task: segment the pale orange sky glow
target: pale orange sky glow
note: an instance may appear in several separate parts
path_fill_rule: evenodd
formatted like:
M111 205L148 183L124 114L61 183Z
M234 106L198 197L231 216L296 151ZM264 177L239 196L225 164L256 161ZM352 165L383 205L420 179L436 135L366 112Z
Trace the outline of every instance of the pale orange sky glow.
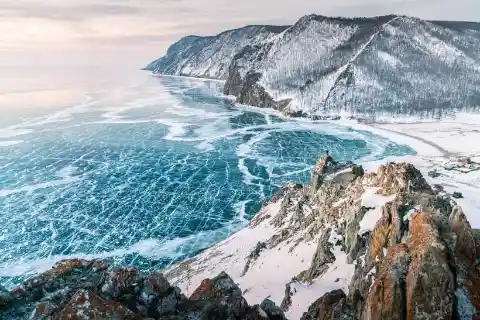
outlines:
M417 16L427 19L458 20L477 21L480 10L480 0L330 0L324 1L302 0L264 1L252 0L233 1L217 0L106 0L99 1L87 0L0 0L0 65L75 64L129 64L140 67L163 54L168 46L176 40L188 34L208 35L215 34L229 28L241 27L247 24L291 24L304 14L314 13L326 15L361 16L397 13Z

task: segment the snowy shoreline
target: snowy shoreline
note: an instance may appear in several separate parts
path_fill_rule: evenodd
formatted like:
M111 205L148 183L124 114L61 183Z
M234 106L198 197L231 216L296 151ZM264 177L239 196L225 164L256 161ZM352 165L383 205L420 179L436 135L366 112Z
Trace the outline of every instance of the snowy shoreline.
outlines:
M204 251L199 255L167 270L166 275L173 284L178 286L188 295L206 278L210 278L225 270L240 286L249 304L259 303L267 297L278 305L282 305L286 291L294 292L291 299L292 307L285 313L288 319L298 319L317 298L332 290L341 289L346 293L355 270L356 262L350 264L346 263L347 254L334 245L333 249L336 259L329 267L325 274L309 285L292 281L303 270L307 269L317 248L318 235L306 241L300 234L282 244L266 249L259 249L259 244L270 241L292 227L272 227L275 217L281 214L284 199L275 199L258 213L249 225L223 241ZM350 120L335 121L335 123L360 130L365 130L389 139L396 143L405 144L416 150L417 156L396 156L376 161L360 162L366 173L376 173L380 165L392 162L405 162L413 164L423 175L428 184L441 189L449 195L459 191L464 197L455 201L463 208L472 228L480 228L480 218L474 215L480 211L480 185L480 164L471 170L463 171L452 170L460 157L469 157L473 162L480 161L480 147L476 147L475 142L480 138L480 134L475 128L477 121L470 118L468 123L460 119L441 122L376 124L372 125L361 124ZM384 197L375 194L375 190L365 186L365 193L359 198L364 206L377 208L370 213L370 231L381 216L381 207L386 203L393 200L392 196ZM330 239L332 244L344 239L333 230ZM246 273L246 270L253 252L260 252ZM439 174L434 177L429 175L433 170ZM291 219L296 214L290 213L286 220ZM337 203L331 206L342 206ZM291 243L297 243L292 248Z

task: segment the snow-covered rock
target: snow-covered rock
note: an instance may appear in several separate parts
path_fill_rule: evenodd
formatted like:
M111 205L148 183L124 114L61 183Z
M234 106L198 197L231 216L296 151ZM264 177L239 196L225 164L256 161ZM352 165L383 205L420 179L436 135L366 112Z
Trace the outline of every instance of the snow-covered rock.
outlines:
M249 304L257 304L267 298L281 307L288 319L322 319L328 317L338 319L375 319L385 317L402 319L406 315L413 319L422 314L433 314L428 319L446 319L450 316L472 316L479 308L477 282L480 278L478 260L480 256L480 240L467 221L465 215L447 195L436 195L416 168L406 163L390 163L378 167L375 173L357 175L351 172L359 167L328 166L331 170L320 170L333 159L324 157L313 171L325 174L317 183L303 186L287 185L268 202L248 226L193 258L170 268L165 272L169 280L188 294L205 279L225 270L240 287ZM435 268L435 280L429 280L429 268Z
M286 29L288 27L276 26L248 26L243 28L226 31L214 36L209 37L189 36L183 38L171 46L168 50L166 56L160 58L150 63L145 69L157 74L178 75L218 79L226 79L228 76L228 70L230 63L234 56L244 47L252 43L261 43Z
M166 56L150 64L147 68L155 73L226 79L224 94L236 96L239 103L277 109L293 115L317 117L332 116L352 116L378 121L396 117L420 119L450 116L459 109L470 111L480 106L480 23L426 21L415 18L395 15L369 18L332 18L316 15L307 15L290 27L248 27L226 32L214 37L186 37L172 46Z

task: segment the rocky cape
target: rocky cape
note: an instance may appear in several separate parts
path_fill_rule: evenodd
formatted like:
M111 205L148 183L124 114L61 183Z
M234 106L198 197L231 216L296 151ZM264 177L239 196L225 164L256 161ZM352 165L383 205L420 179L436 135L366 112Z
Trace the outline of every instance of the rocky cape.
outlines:
M366 173L363 167L350 163L340 164L327 155L313 169L310 185L291 184L284 187L267 202L247 227L195 257L160 273L146 275L134 268L113 267L105 260L68 260L59 262L51 270L27 280L20 286L12 290L0 289L0 316L4 319L315 319L480 319L480 231L472 229L464 213L451 196L437 186L432 188L413 165L406 163L390 163L380 166L376 173Z
M224 93L235 97L238 103L260 107L276 109L293 116L306 116L316 119L346 116L378 121L395 118L440 118L453 115L457 110L476 111L480 104L480 23L427 21L416 18L396 15L368 18L332 18L316 15L307 15L291 26L250 26L224 32L216 36L208 37L188 36L172 45L165 56L149 64L145 69L157 74L187 76L225 80Z

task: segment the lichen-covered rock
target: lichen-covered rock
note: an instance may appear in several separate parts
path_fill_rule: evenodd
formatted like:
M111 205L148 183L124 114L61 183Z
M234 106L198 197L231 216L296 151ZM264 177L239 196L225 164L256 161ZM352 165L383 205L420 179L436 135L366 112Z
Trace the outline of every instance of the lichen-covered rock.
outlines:
M456 235L455 253L461 255L462 255L473 263L477 259L480 257L480 247L478 242L476 238L476 233L472 229L465 215L460 207L456 207L453 212L450 218L450 223L453 231Z
M55 264L52 269L24 281L22 285L12 290L12 294L18 299L29 301L38 301L46 297L47 300L55 300L54 304L60 303L69 299L76 289L86 289L96 291L103 285L105 278L105 269L108 262L101 260L95 260L89 261L81 259L72 259L68 260L63 260Z
M137 269L133 268L114 268L108 275L106 279L105 283L102 287L102 291L103 295L109 298L114 299L130 299L130 296L138 294L141 291L143 283L143 276L141 272Z
M208 301L209 303L205 308L205 312L215 312L226 315L228 319L235 319L244 316L248 311L249 307L245 299L243 298L241 290L229 276L224 271L216 277L212 279L205 279L190 297L190 300L195 301Z
M105 300L96 294L90 291L81 289L75 293L75 294L64 308L53 315L52 319L55 320L76 319L80 320L101 319L122 319L127 320L132 319L141 319L140 315L136 315L130 310L118 302Z
M432 215L424 213L419 213L412 216L411 227L411 236L408 242L408 246L411 258L411 261L406 279L406 285L407 319L418 319L429 315L430 319L453 319L455 290L455 279L450 268L447 249L441 240L436 225L436 221Z
M433 191L424 178L420 171L411 164L407 163L392 163L380 166L377 173L375 185L380 188L377 193L387 196L398 193L419 192L423 192L433 194Z
M158 272L154 272L146 277L143 281L143 287L138 298L136 307L143 316L159 317L176 314L180 304L186 300L186 296L182 295L179 288L172 287L164 276L164 275Z
M405 319L406 313L405 306L406 302L405 281L410 257L408 253L408 247L404 244L399 244L389 248L386 256L383 260L378 275L369 292L366 302L362 319L367 320L386 319L397 320L401 320Z

